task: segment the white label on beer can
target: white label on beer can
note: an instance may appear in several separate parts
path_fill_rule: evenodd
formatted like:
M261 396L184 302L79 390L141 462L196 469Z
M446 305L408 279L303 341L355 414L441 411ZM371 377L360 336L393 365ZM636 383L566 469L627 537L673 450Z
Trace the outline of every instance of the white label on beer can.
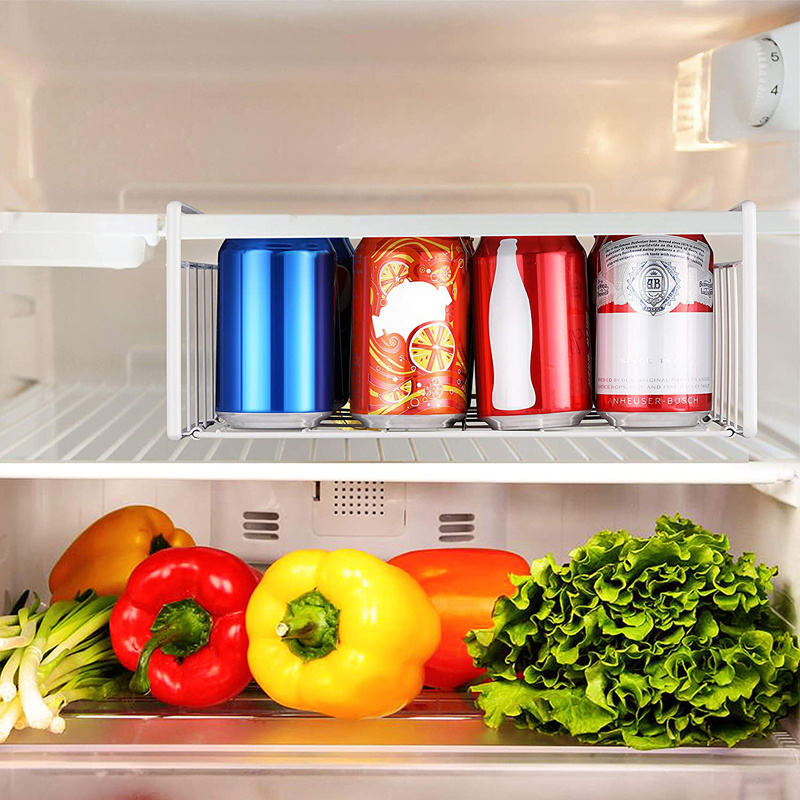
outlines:
M712 392L713 304L713 277L710 267L710 249L705 243L672 236L640 236L607 243L600 251L600 268L596 284L596 299L598 311L611 303L613 307L597 314L597 365L596 390L598 395L700 395Z
M712 391L712 355L713 313L675 313L649 318L635 313L599 314L597 318L597 394L602 395L661 395L706 394Z

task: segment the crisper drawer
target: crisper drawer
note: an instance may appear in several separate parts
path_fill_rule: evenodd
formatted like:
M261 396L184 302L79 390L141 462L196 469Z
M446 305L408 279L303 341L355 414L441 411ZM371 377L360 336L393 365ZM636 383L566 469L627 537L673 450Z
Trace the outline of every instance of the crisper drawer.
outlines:
M464 696L427 692L398 715L382 720L342 721L289 712L262 698L244 696L224 707L204 712L174 712L147 701L73 707L65 734L58 739L27 730L0 750L0 796L17 800L39 799L55 792L63 800L195 800L199 797L235 796L239 800L325 796L331 800L381 797L390 800L458 797L462 800L528 800L533 797L555 800L673 800L693 798L708 800L796 800L800 795L800 745L784 730L763 741L743 744L732 749L690 748L644 753L625 749L576 745L572 740L540 737L508 727L496 732L486 728L477 712Z

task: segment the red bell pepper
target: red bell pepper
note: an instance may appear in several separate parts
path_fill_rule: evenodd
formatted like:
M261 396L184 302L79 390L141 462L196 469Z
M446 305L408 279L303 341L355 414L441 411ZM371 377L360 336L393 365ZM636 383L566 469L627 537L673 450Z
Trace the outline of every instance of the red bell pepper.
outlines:
M530 568L528 562L520 556L507 551L475 548L454 548L411 551L393 558L389 563L401 568L417 580L425 591L440 615L442 632L440 646L425 665L425 685L435 688L452 690L479 677L484 671L474 667L463 640L469 630L492 627L491 613L498 596L512 594L515 588L509 579L509 574L529 574Z
M163 702L181 706L206 707L226 701L240 693L252 679L247 660L248 641L245 625L245 611L251 595L259 581L256 571L232 554L211 547L161 549L135 567L109 621L114 652L123 666L135 672L131 684L132 691L151 694Z

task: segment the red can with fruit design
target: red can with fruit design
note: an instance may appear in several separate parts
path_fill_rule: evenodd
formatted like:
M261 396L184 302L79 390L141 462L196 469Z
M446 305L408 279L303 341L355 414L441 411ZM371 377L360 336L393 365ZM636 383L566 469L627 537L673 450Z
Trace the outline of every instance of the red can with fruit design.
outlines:
M397 430L422 430L448 427L465 417L468 405L469 273L470 243L458 237L431 238L364 238L356 249L353 288L353 331L351 373L351 413L367 427Z

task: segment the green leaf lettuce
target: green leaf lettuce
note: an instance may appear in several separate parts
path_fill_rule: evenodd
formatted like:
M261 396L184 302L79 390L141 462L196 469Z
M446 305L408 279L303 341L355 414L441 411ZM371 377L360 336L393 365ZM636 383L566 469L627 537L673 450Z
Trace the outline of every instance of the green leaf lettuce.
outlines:
M680 516L658 518L654 536L639 539L624 531L602 531L571 553L569 563L559 566L551 556L532 562L530 576L513 576L516 594L498 599L493 614L494 629L469 633L465 641L476 665L485 668L491 681L471 688L489 726L496 727L509 718L519 726L543 733L568 733L587 743L625 744L641 750L685 745L735 744L741 740L770 733L800 699L797 642L770 607L771 580L778 570L756 563L752 553L733 559L726 536L714 534Z

